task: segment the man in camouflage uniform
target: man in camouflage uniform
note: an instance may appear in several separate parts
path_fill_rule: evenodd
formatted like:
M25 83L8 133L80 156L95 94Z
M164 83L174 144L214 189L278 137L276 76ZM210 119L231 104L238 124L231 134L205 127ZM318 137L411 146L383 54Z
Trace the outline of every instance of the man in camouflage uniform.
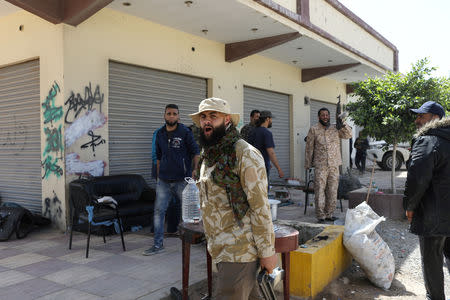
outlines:
M334 126L330 126L330 116L328 108L321 108L318 113L319 119L319 123L311 127L306 138L305 165L305 169L315 168L314 190L315 196L315 210L318 223L323 223L326 221L333 221L337 219L333 214L336 207L338 183L339 183L339 167L342 163L340 148L340 139L349 139L352 135L351 127L345 123L339 130Z
M271 273L277 262L274 245L275 237L267 195L267 181L264 161L258 150L240 138L238 131L235 127L239 121L239 114L230 114L230 107L227 101L217 98L209 98L202 101L199 106L199 111L191 116L195 124L201 128L200 135L200 143L202 147L200 169L197 185L200 191L200 199L203 223L209 252L218 270L217 288L214 299L256 299L260 297L256 281L256 277L260 267Z
M252 131L254 130L256 125L255 124L258 119L259 119L260 115L260 111L255 109L256 110L252 110L250 114L250 122L242 127L241 131L240 132L241 138L248 142L250 140L248 140Z

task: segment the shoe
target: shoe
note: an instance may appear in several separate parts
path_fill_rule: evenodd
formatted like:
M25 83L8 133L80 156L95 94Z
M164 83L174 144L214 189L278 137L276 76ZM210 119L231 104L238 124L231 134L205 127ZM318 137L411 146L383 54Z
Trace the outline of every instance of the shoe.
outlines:
M172 298L172 299L181 300L182 300L182 293L177 288L173 287L171 287L170 290L170 294Z
M320 224L321 224L325 223L325 219L318 219L317 223Z
M340 219L337 217L333 217L335 216L324 219L327 221L334 221Z
M145 256L150 256L156 254L164 252L165 250L163 246L159 247L158 247L154 245L150 248L146 250L141 254Z

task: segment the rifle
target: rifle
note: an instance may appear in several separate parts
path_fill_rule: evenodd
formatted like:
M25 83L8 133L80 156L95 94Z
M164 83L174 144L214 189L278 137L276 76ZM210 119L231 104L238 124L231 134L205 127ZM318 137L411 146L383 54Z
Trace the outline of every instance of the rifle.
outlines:
M340 95L336 98L338 98L338 102L336 108L336 129L339 130L344 127L343 122L340 116L341 114L341 97Z

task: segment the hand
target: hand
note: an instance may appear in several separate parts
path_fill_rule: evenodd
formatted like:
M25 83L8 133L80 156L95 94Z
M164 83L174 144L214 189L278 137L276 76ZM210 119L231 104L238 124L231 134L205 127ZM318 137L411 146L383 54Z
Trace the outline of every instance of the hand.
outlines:
M410 222L411 224L412 220L414 213L413 211L408 211L407 209L406 213L406 217L407 217L409 222Z
M278 260L277 254L275 254L273 255L268 257L262 258L260 258L260 265L262 269L266 269L269 274L272 273L273 269L276 267Z
M280 178L283 178L284 176L284 174L282 170L280 169L279 168L278 173Z
M347 119L348 113L349 112L345 111L339 115L338 118L342 120L343 121L345 121L346 117Z
M192 172L192 176L190 176L194 179L198 179L196 178L197 176L197 171L195 168Z

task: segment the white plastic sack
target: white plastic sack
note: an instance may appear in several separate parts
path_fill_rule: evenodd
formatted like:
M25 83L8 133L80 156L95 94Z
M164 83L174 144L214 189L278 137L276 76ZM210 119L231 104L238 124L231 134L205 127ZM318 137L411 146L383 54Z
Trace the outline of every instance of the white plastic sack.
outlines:
M395 264L393 256L389 247L386 243L375 230L376 226L386 219L377 215L365 201L353 209L349 209L346 214L344 235L343 238L344 245L363 269L371 282L377 286L386 289L390 288L394 276L395 268Z

